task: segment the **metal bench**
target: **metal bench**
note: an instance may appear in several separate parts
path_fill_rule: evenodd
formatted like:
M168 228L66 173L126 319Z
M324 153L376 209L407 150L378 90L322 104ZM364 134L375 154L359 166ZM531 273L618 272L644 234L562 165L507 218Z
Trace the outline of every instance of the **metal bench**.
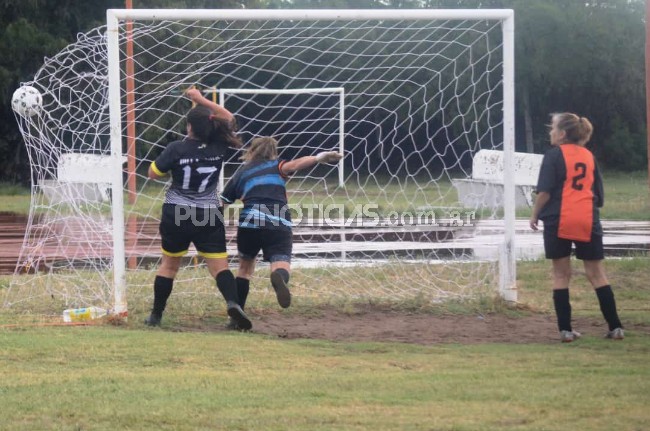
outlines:
M73 203L109 202L110 198L109 190L111 186L111 178L113 166L111 156L105 155L74 153L63 153L59 159L57 169L57 179L39 180L38 186L51 204ZM121 160L126 163L126 156Z
M503 172L504 168L503 161L503 152L496 150L478 150L473 159L471 179L453 179L452 183L456 189L459 201L464 207L473 208L485 207L492 208L499 208L503 206ZM534 202L533 193L536 186L543 156L539 154L521 153L515 152L514 159L515 205L519 208L532 206Z

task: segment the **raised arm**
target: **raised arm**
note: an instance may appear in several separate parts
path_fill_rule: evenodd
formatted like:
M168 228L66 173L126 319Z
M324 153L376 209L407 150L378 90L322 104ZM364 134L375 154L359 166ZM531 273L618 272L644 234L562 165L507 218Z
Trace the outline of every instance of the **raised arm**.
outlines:
M282 164L282 173L287 175L297 171L311 167L318 163L334 163L340 160L343 156L334 150L329 152L322 152L314 156L306 156L286 162Z
M203 94L197 89L190 89L185 92L185 94L190 100L198 105L203 106L209 108L213 112L215 116L219 117L227 121L231 121L235 118L232 113L222 106L203 96Z

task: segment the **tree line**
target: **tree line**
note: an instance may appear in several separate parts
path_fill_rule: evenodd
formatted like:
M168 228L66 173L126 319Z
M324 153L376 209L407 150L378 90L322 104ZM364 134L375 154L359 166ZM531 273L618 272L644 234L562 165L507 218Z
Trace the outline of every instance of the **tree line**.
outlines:
M517 151L543 153L548 147L547 126L551 112L571 111L589 117L596 128L590 146L606 169L630 171L644 169L647 165L645 107L645 72L644 59L645 41L644 0L317 0L133 0L134 7L141 8L466 8L511 8L515 10L515 51L516 143ZM24 146L10 106L11 95L21 82L31 80L45 57L53 56L68 44L74 42L77 34L105 24L105 9L125 7L123 0L88 0L81 2L70 0L0 0L0 110L0 181L29 183L29 168Z

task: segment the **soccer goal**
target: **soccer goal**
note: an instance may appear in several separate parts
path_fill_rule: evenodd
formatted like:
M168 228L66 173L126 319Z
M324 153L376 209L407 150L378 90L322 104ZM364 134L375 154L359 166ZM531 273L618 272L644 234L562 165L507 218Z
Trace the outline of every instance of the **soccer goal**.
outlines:
M319 166L286 183L295 223L292 291L296 297L350 298L431 303L500 293L508 301L516 301L514 190L512 159L514 151L514 18L512 10L107 10L107 25L87 33L46 62L30 83L44 95L40 114L18 119L30 159L33 182L30 221L15 276L1 299L5 307L57 312L71 306L98 305L118 313L143 312L150 304L152 282L160 255L158 224L166 183L146 179L147 168L167 143L185 136L184 116L191 104L180 93L192 85L215 97L237 116L244 141L267 134L279 138L283 159L329 150L341 151L346 156L339 165ZM472 156L482 149L503 151L504 204L502 208L463 208L451 181L471 177ZM192 249L175 283L174 295L206 296L206 303L217 303L213 283ZM57 174L62 160L75 161L79 166L66 165L66 172L89 172L85 158L69 154L98 155L106 167L97 178L98 195L87 198ZM270 293L263 262L252 283L253 299ZM234 215L227 226L230 256L236 258ZM239 153L225 163L225 181L239 164ZM85 174L83 187L95 187Z

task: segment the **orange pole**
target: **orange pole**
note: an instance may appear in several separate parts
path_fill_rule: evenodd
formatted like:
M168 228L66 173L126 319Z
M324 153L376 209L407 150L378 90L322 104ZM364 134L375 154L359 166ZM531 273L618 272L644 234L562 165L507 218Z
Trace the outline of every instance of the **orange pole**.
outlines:
M134 65L133 58L133 21L126 21L126 110L127 132L127 174L128 200L129 204L133 204L136 199L136 176L135 172L136 168L135 127ZM132 0L126 0L126 9L132 9Z
M648 168L648 190L650 194L650 31L649 27L650 23L650 0L646 0L646 18L645 22L646 28L645 63L646 87L646 120L647 142Z

